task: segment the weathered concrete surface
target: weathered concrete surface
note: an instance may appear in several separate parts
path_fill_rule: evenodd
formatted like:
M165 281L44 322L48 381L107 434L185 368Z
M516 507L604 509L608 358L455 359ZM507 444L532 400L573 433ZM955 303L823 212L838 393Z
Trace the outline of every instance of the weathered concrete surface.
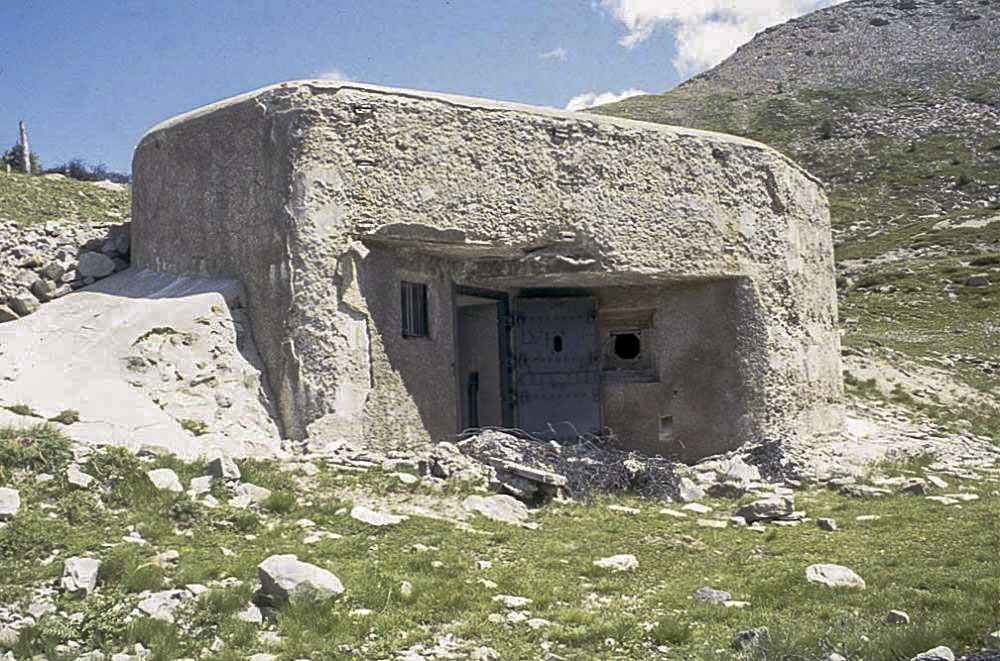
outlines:
M219 450L237 456L274 454L279 448L279 432L269 413L269 399L260 377L261 367L239 306L243 292L239 282L171 276L130 269L42 307L35 315L0 325L0 405L25 404L42 418L19 418L36 424L67 409L79 410L80 422L59 427L72 438L85 443L161 448L189 458ZM201 436L181 427L181 419L203 424Z
M454 361L454 284L501 289L515 296L526 288L587 288L605 303L642 287L659 298L648 304L665 353L652 382L602 384L605 424L643 439L642 448L695 458L759 436L810 438L839 428L841 383L831 238L826 200L816 181L773 149L735 137L615 119L464 98L327 81L306 81L271 86L176 118L152 129L138 145L133 164L133 264L176 274L237 278L244 282L254 336L277 400L284 431L292 437L375 439L387 446L405 446L453 434L460 425ZM399 333L399 279L427 283L431 327L427 339L403 339Z

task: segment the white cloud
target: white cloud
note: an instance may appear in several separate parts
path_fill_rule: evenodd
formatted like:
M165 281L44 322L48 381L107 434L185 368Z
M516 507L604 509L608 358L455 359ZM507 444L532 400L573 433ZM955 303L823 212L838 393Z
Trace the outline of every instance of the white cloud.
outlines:
M637 95L647 94L647 92L639 89L631 88L617 94L612 92L594 93L595 92L586 93L573 97L565 106L565 110L575 111L580 110L594 106L616 102Z
M820 8L834 4L843 0L600 0L602 6L629 31L618 42L626 48L632 48L651 36L658 27L667 26L674 32L677 45L677 54L672 64L681 75L688 75L711 67L722 61L740 45L764 28Z
M329 80L351 81L354 79L340 69L333 68L321 73L317 77L318 79Z
M553 59L561 61L566 61L568 58L568 52L565 48L559 47L549 51L539 54L539 57L543 59Z

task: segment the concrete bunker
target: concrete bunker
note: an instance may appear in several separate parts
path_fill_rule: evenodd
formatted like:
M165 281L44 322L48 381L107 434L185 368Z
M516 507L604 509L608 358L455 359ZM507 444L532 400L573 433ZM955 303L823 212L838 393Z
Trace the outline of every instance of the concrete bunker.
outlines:
M175 273L239 278L245 284L255 340L273 386L285 435L318 443L345 438L397 448L451 437L466 427L516 427L562 443L586 434L611 435L624 447L692 460L761 437L817 437L840 429L840 373L831 239L826 201L817 183L783 156L759 144L729 136L467 98L330 82L309 81L272 86L177 118L151 130L137 148L134 162L133 259L141 267Z

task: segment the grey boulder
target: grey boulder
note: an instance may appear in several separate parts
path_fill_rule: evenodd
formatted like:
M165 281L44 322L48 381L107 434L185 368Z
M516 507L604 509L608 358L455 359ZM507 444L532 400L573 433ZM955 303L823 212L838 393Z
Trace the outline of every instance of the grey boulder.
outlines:
M463 507L466 511L479 513L492 520L513 524L518 524L523 522L528 518L529 510L522 502L508 495L497 495L485 497L472 495L463 500Z
M81 278L103 278L115 272L115 265L112 259L103 254L89 251L80 254L77 266L77 272Z
M345 589L340 581L333 573L311 564L299 561L295 555L271 555L258 566L261 585L258 595L264 600L274 603L292 602L304 599L327 598L343 593Z
M939 646L926 651L912 658L911 661L955 661L955 656L952 650L945 646Z
M789 496L773 496L754 501L739 508L735 514L742 517L749 523L756 521L782 518L791 515L794 510L793 498Z

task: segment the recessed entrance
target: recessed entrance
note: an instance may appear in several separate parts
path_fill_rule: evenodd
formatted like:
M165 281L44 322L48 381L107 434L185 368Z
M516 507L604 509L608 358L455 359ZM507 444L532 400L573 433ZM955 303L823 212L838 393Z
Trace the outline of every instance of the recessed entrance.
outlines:
M518 427L543 439L572 442L585 434L599 434L601 430L599 392L599 367L596 326L596 299L588 297L562 298L520 298L516 300L514 349L516 358Z

